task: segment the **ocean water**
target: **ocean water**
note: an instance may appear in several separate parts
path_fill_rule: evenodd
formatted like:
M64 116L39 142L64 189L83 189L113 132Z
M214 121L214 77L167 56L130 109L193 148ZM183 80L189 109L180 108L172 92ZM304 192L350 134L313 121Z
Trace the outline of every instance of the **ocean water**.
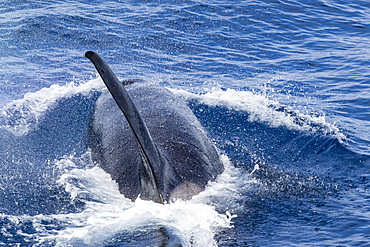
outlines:
M19 1L5 0L0 6L0 246L370 246L370 14L370 3L366 1L317 0L223 1L216 0L64 1ZM166 87L186 100L222 154L226 170L201 193L190 200L161 205L139 199L133 202L123 197L108 174L92 164L86 144L88 122L96 100L105 89L92 64L83 54L89 50L96 51L109 63L120 79L140 78Z

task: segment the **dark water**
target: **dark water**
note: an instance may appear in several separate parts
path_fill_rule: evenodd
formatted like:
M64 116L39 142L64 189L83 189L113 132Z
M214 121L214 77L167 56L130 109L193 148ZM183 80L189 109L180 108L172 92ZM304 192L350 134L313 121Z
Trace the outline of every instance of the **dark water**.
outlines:
M370 122L370 50L370 4L365 1L124 1L3 1L0 5L0 175L0 245L7 246L313 246L370 246ZM122 197L108 175L92 166L86 145L88 121L95 101L104 88L91 63L83 55L88 50L94 50L103 56L120 78L139 78L168 87L185 98L224 156L227 171L203 193L189 202L178 202L164 206L142 201L131 202Z

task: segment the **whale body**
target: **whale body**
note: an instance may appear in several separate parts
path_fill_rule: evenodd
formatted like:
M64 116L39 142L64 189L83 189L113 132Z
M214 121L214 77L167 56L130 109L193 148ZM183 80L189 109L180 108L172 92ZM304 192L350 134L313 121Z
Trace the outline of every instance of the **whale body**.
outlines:
M90 51L85 54L93 63L110 91L104 91L98 99L90 123L88 137L88 145L91 151L92 160L108 173L117 182L120 192L126 197L133 200L139 197L145 200L150 200L161 203L168 202L176 198L189 199L203 190L209 181L214 180L224 169L217 150L196 117L183 99L175 95L165 88L140 81L132 81L120 82L106 63L95 53Z

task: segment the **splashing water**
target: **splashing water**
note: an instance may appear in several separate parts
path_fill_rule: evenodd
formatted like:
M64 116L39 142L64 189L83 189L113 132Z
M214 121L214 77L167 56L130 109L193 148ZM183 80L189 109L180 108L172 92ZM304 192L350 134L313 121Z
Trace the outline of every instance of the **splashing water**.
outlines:
M232 227L232 218L237 217L228 211L224 211L215 208L223 206L211 202L232 198L236 201L241 182L246 185L257 182L247 175L240 177L240 171L232 166L226 156L221 156L227 170L219 176L216 181L210 183L206 190L188 201L179 200L165 205L139 199L139 197L134 203L119 193L117 184L99 167L84 169L75 168L80 159L73 156L67 156L55 162L57 166L66 171L60 178L58 183L64 186L65 190L71 195L71 200L81 200L85 202L85 209L80 213L39 216L34 222L39 224L44 219L64 222L65 229L39 234L40 243L56 243L56 246L98 246L103 244L118 235L125 234L131 234L136 231L146 234L149 228L163 229L184 246L217 246L214 236L220 229Z
M303 132L318 133L325 135L331 135L342 141L346 139L345 135L334 125L327 122L324 116L312 116L301 113L267 98L266 95L262 95L248 91L240 91L232 89L222 90L221 89L215 90L213 87L211 91L201 95L187 92L188 91L171 89L173 92L183 96L188 99L194 99L198 100L202 103L211 106L219 106L226 107L233 110L240 111L244 111L249 114L248 121L253 122L255 121L265 123L275 128L283 126L289 129L298 130Z
M37 92L31 93L26 93L22 99L16 100L9 103L0 111L0 117L5 118L6 123L1 126L17 136L21 136L26 134L36 128L47 110L51 110L58 100L62 98L67 98L77 94L81 94L87 97L96 91L101 91L104 87L100 79L93 79L95 80L90 80L85 83L77 83L73 82L63 85L54 84L47 88L43 88Z

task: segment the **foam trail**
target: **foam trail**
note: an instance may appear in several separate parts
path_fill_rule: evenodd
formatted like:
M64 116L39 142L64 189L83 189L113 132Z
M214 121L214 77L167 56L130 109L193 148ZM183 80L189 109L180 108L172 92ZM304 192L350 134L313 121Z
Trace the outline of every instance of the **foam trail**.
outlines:
M61 222L65 222L66 228L49 234L39 234L40 243L54 242L58 246L102 246L106 241L122 234L128 234L138 231L145 235L145 230L151 227L158 228L163 227L173 235L182 246L218 246L214 238L215 234L221 229L232 227L232 218L236 216L227 211L217 209L209 202L213 200L221 204L222 198L228 198L229 203L226 207L231 208L230 199L234 194L235 200L239 196L238 190L245 187L239 184L245 185L256 182L249 177L240 176L240 171L232 166L225 155L222 158L227 170L216 180L208 185L207 189L188 201L178 200L172 203L164 205L139 199L133 202L123 196L118 190L117 184L111 180L110 176L98 167L87 169L77 169L73 164L77 158L71 156L67 156L56 162L58 167L66 171L59 179L59 183L65 187L66 191L70 193L72 200L83 200L86 204L86 208L81 213L54 215L50 217ZM154 234L154 238L159 237ZM71 170L67 171L69 166Z
M240 91L232 89L221 90L212 86L212 90L204 94L197 94L188 92L184 90L179 90L168 88L173 92L181 95L189 100L194 99L198 100L202 103L212 106L220 106L227 107L234 110L240 110L248 112L249 116L248 121L258 121L266 123L273 127L277 127L284 126L290 129L313 133L320 133L326 135L331 135L341 141L346 139L345 135L334 125L327 122L324 115L307 115L294 110L268 98L264 95L260 95L249 91ZM24 95L23 99L16 100L6 105L0 112L0 117L5 118L7 122L0 126L19 136L27 134L31 130L37 127L40 120L47 110L51 108L59 99L70 97L77 94L88 96L93 92L105 89L104 85L101 80L98 78L79 84L72 82L62 86L56 84L33 93L28 93Z
M239 111L244 111L249 114L248 121L258 121L268 124L272 127L279 127L283 126L287 128L310 133L317 133L325 135L332 135L340 141L342 141L346 139L345 135L334 125L327 122L325 116L307 115L294 110L268 98L264 95L260 95L249 91L240 91L232 89L220 90L213 90L210 92L200 95L181 90L169 89L174 93L182 95L189 100L195 99L204 104L211 106L220 106Z
M1 127L11 131L14 135L21 136L26 134L31 130L37 127L40 120L47 110L51 108L60 99L70 97L77 94L81 94L88 97L93 91L101 91L104 87L104 85L100 79L94 79L86 82L78 84L73 82L63 85L54 84L47 88L43 88L36 92L25 94L23 98L18 100L15 100L7 104L4 108L0 110L0 117L5 118L7 123L1 125Z

